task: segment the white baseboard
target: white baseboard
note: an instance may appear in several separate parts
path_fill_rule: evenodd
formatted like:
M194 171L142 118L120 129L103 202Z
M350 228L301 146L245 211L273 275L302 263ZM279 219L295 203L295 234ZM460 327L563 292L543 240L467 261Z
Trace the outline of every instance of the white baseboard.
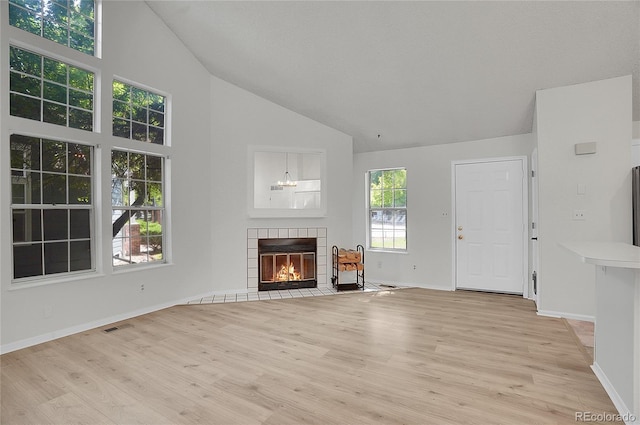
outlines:
M584 321L595 322L595 316L587 315L583 315L564 312L553 311L543 310L538 310L537 313L538 315L547 317L562 318L576 320Z
M605 374L595 361L591 367L594 373L600 382L618 411L620 417L626 425L640 425L640 412L633 412L628 408L615 389Z
M197 298L197 296L146 307L138 310L108 317L94 321L58 330L6 344L0 346L0 354L4 354L50 341L110 324L153 312L180 304L185 304L190 300Z

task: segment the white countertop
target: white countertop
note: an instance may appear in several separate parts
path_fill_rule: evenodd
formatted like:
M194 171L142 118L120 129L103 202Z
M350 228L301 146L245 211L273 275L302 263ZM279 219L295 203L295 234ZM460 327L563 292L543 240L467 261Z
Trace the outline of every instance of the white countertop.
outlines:
M585 242L570 242L560 243L561 246L578 255L583 262L597 265L614 267L640 269L640 247L635 246L627 243L617 242L596 242L589 241Z

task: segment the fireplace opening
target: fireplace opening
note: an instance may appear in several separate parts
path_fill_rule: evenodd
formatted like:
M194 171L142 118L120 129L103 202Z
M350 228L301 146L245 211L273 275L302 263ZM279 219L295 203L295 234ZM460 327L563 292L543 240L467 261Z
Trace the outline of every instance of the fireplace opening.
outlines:
M258 291L317 287L317 275L316 258L317 245L316 238L284 238L280 239L258 239L259 273Z

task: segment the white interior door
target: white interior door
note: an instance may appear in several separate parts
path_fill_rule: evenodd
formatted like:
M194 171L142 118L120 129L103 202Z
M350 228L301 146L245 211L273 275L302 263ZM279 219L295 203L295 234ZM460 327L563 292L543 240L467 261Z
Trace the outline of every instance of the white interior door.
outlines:
M522 294L526 280L525 263L526 220L525 211L526 202L524 173L526 168L524 158L514 159L454 164L455 190L455 288Z

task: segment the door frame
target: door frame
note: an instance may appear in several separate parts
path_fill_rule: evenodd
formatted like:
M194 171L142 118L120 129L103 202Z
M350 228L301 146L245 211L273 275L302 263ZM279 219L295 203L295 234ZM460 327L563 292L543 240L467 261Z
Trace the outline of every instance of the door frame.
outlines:
M451 200L452 206L451 227L452 277L451 290L455 291L457 288L456 284L457 280L457 264L456 245L455 241L456 235L456 184L456 166L458 165L512 161L517 160L521 161L523 169L522 184L522 231L523 267L522 271L523 287L523 298L529 298L529 283L528 279L529 259L528 247L529 241L529 234L528 230L529 224L528 197L529 199L528 186L528 157L525 155L521 156L517 156L486 158L463 160L451 160Z

